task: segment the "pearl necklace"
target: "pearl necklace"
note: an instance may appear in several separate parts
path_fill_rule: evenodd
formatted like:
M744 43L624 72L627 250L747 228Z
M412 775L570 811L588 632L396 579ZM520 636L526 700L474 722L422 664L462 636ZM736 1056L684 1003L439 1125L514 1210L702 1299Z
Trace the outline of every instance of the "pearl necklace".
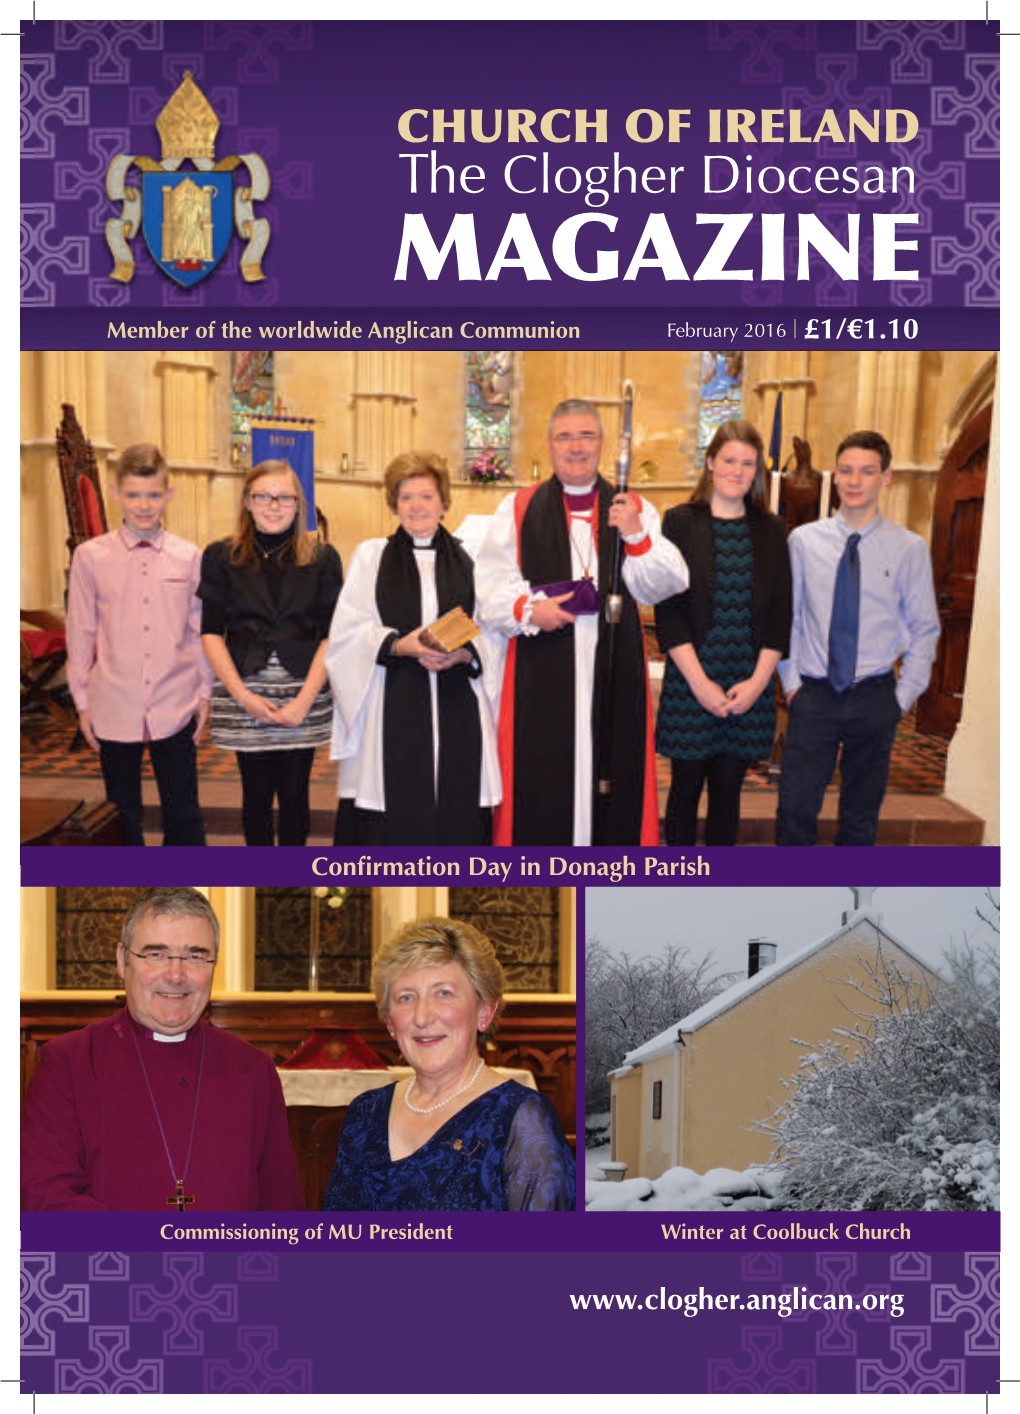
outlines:
M417 1075L413 1077L404 1096L405 1106L415 1114L428 1115L444 1107L473 1086L485 1063L483 1056L480 1060L471 1078L466 1084L442 1101L430 1107L424 1108L417 1107L410 1102L410 1094L417 1082Z

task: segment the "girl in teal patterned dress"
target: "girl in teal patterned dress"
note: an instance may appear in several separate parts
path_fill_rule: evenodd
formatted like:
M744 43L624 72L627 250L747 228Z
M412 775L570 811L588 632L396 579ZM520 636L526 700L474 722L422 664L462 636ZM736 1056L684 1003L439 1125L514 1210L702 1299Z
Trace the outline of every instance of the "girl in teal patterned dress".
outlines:
M738 836L741 786L749 763L769 756L775 727L773 676L778 662L788 652L791 615L790 569L783 523L767 512L763 442L756 428L746 421L730 421L719 426L706 452L704 471L690 502L666 512L662 532L680 548L690 572L690 589L656 607L656 624L661 650L668 655L656 730L656 751L671 759L672 777L666 812L666 840L671 846L696 843L698 807L703 787L709 787L705 844L735 844Z

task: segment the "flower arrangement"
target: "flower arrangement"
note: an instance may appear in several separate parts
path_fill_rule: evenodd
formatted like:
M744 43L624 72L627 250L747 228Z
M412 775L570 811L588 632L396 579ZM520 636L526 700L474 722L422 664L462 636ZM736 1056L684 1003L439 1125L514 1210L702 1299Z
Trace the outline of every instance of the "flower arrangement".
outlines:
M317 898L326 900L327 907L334 909L342 908L348 897L353 892L351 888L335 886L318 886L313 888L313 894Z
M511 481L511 475L507 468L506 460L495 453L487 443L465 466L466 479L477 484L489 484L502 481Z

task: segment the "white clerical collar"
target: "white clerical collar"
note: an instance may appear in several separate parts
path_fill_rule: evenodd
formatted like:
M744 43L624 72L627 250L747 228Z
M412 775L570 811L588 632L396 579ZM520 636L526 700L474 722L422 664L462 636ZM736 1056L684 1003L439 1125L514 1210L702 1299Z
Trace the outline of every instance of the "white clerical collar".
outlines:
M423 538L413 537L413 545L416 550L434 550L433 537L427 537Z
M585 486L561 483L564 493L571 496L586 496L590 495L596 483L594 479Z
M183 1042L187 1040L188 1032L181 1033L170 1035L152 1031L151 1034L152 1039L158 1042L171 1043Z

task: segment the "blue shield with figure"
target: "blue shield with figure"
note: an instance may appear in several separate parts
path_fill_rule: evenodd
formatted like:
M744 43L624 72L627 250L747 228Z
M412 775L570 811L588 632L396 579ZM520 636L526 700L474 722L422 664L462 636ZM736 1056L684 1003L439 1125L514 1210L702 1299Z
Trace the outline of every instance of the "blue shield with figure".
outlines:
M159 266L180 285L190 287L202 280L218 263L226 251L232 232L232 175L228 172L205 172L198 170L185 172L142 173L142 230L148 249Z

